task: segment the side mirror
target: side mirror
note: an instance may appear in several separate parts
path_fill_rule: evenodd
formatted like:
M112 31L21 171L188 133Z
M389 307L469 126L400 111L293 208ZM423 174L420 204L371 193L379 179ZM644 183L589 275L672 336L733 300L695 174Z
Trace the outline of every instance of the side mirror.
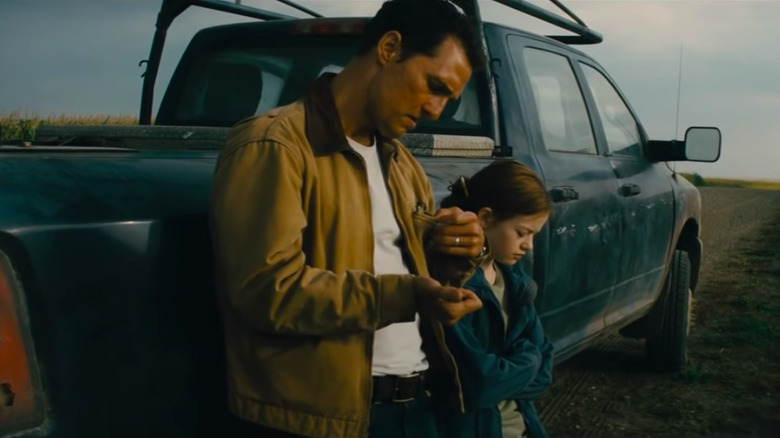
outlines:
M705 127L691 127L686 130L685 139L685 156L688 161L707 162L714 162L718 160L720 155L721 141L721 134L719 128Z
M670 140L672 141L663 141L651 140L648 142L647 153L648 159L655 162L666 161L681 161L714 162L719 159L721 147L721 133L719 129L715 127L691 127L686 130L685 141Z

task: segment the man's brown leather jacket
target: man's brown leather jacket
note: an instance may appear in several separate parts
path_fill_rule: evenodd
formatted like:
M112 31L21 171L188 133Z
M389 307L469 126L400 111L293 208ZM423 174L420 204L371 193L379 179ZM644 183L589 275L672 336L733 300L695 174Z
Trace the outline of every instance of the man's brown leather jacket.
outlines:
M361 157L348 146L330 92L330 76L319 79L306 99L236 124L217 162L210 204L211 223L215 249L218 283L226 340L230 408L233 413L247 420L292 433L315 437L364 437L367 433L372 388L371 365L374 331L392 323L413 321L416 310L411 275L372 275L374 243L366 169ZM379 138L377 142L396 219L401 229L406 262L413 274L428 275L428 263L437 263L431 250L426 261L425 235L433 223L430 213L435 209L431 188L422 168L398 141ZM426 354L432 369L450 375L459 395L457 368L445 344L441 324L422 317L421 326ZM440 273L452 269L453 282L463 282L474 265L467 260L460 269L438 267Z

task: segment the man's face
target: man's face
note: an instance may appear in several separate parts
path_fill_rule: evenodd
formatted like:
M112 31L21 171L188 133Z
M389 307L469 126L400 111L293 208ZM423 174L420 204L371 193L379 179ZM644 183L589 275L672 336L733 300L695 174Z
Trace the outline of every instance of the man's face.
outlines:
M472 72L466 53L458 39L454 37L447 37L441 44L433 57L417 54L400 62L394 61L384 65L382 71L370 89L369 104L370 115L379 133L385 137L397 138L414 128L420 119L425 118L436 120L450 98L456 98L460 95Z

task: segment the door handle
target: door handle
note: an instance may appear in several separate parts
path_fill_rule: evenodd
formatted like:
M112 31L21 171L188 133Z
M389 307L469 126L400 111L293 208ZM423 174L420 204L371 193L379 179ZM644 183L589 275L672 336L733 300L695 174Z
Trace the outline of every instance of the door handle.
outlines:
M551 197L554 202L564 202L579 199L579 194L573 187L569 186L561 186L555 187L551 190Z
M628 183L630 184L625 184L621 186L620 190L620 194L625 197L628 197L637 195L641 193L641 189L638 185Z

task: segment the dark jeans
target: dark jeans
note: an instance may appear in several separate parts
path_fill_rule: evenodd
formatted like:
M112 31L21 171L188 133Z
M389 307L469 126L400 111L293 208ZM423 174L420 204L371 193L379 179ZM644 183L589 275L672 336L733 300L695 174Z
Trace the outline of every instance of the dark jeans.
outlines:
M233 433L223 435L223 436L233 438L305 438L302 436L289 433L275 429L273 429L234 417L232 418L236 421L231 422L231 430Z
M377 404L372 404L369 428L369 438L438 438L433 401L426 391L422 391L413 401L402 403L389 402Z
M426 395L422 395L413 401L404 403L385 403L372 405L369 432L369 438L438 438L437 429L433 412L433 405L431 399ZM273 429L236 418L232 425L233 427L230 434L224 435L233 438L303 438L305 437Z
M369 438L438 438L438 434L433 401L426 391L422 391L413 401L402 403L389 402L371 405L369 432ZM232 417L231 434L225 435L234 438L303 438L302 436L288 433Z

